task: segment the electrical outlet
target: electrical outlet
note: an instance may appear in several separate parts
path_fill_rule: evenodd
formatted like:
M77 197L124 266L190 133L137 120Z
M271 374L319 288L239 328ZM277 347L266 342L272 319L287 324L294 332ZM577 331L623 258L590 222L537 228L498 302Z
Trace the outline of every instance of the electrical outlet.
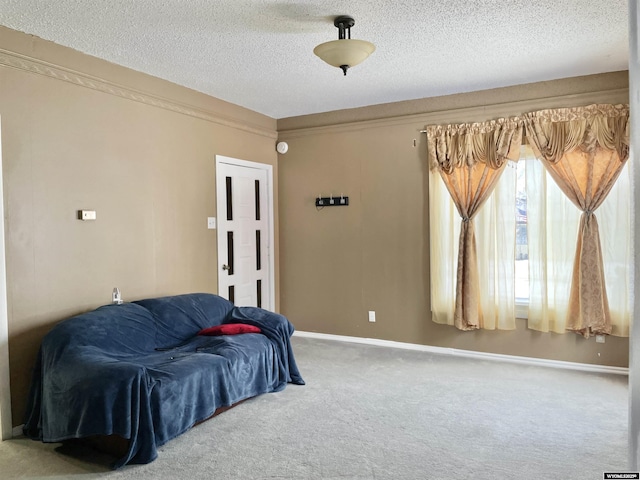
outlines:
M605 335L596 335L596 343L605 343Z
M368 318L369 322L376 322L376 316L375 311L369 311L368 314Z

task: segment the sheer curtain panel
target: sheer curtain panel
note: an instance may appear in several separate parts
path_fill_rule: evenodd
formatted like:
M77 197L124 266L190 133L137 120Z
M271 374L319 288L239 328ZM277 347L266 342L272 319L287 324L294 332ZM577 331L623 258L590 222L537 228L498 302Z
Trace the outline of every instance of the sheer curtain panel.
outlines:
M529 285L528 328L544 332L566 333L572 273L572 265L576 255L575 240L579 230L581 212L560 189L528 147L528 151L521 158L526 167L528 251ZM631 271L633 264L631 253L631 172L632 162L628 161L608 195L598 210L604 270L612 329L611 335L628 336L631 311Z
M481 288L479 279L478 256L474 218L495 187L509 160L518 160L522 136L522 123L517 117L480 123L427 126L428 152L432 171L438 171L461 219L455 276L455 299L452 304L446 296L451 293L450 276L434 278L434 274L447 274L447 265L434 265L445 250L453 250L450 246L445 247L437 236L450 236L451 231L440 232L436 230L445 212L432 212L435 217L431 224L431 251L432 273L431 287L433 318L438 323L452 323L460 330L471 330L483 327L495 328L496 321L490 320L485 327L482 304L486 301L488 305L497 305L500 300L495 297L495 293L504 289L490 289L494 292L494 298L481 298ZM514 312L510 312L509 316L515 316Z
M597 219L594 213L608 195L629 156L628 105L591 105L586 107L544 110L523 115L527 138L536 156L540 158L549 174L572 203L582 211L578 228L578 236L566 317L566 328L588 337L594 334L612 334L611 316L605 283L605 273Z

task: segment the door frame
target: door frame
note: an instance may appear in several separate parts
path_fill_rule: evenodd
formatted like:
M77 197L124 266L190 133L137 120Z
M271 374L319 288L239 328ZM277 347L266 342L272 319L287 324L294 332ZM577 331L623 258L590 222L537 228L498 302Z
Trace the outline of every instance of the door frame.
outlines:
M216 155L216 179L219 171L218 165L223 164L256 169L266 171L267 177L266 193L267 195L267 215L268 235L266 235L269 273L268 277L269 283L269 309L275 312L275 249L274 200L273 177L273 165L250 161L220 155ZM220 295L220 277L222 274L222 260L227 252L220 252L220 231L218 227L216 236L217 242L217 270L218 292ZM227 214L221 207L222 203L219 198L227 192L221 192L217 191L217 179L216 182L216 209L218 219Z
M13 433L12 423L9 358L8 331L7 288L6 275L6 266L4 214L3 173L1 139L1 122L0 124L0 219L2 222L0 230L0 440L7 440L11 438Z

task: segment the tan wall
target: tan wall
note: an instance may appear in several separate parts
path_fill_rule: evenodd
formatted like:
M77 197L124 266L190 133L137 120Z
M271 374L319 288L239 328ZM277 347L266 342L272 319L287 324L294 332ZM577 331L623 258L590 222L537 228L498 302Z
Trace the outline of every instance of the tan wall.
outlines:
M0 88L8 291L10 363L13 425L21 425L32 366L42 336L60 319L110 302L113 287L119 287L125 300L198 291L217 292L216 231L207 229L206 217L216 216L215 185L215 154L275 165L273 178L277 180L276 127L275 120L186 89L5 28L0 30ZM75 218L77 209L97 210L96 222L82 222Z
M616 366L628 366L628 338L609 337L604 345L572 334L545 334L528 330L524 321L517 321L517 330L461 332L452 327L435 324L430 320L429 237L438 233L429 231L428 212L428 176L425 135L419 132L428 124L485 120L539 109L602 102L628 102L627 72L608 74L501 89L278 120L279 139L289 142L289 152L279 160L280 199L281 311L290 318L298 330L389 340L478 351ZM313 199L319 195L349 195L350 205L316 210ZM376 310L377 323L368 323L367 310Z

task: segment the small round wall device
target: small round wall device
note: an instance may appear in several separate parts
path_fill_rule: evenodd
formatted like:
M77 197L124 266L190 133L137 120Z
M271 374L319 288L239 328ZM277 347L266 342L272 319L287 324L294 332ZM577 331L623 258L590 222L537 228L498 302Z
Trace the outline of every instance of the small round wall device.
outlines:
M284 154L288 151L288 144L285 142L278 142L276 146L277 153Z

